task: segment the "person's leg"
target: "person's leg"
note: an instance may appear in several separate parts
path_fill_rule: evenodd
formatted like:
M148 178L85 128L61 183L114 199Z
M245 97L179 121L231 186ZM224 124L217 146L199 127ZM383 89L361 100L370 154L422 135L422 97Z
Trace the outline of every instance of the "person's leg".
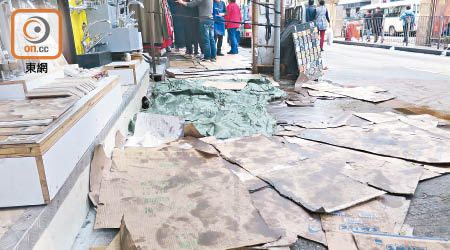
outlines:
M404 37L403 42L406 42L407 34L407 25L403 25L403 33Z
M223 37L222 35L218 35L217 38L217 54L218 56L222 56L223 55L222 51Z
M325 34L325 30L320 30L320 47L322 51L323 49L324 40Z
M237 47L236 32L236 28L231 28L233 29L229 29L229 36L231 48L230 54L237 54Z
M211 51L209 43L209 25L207 21L202 21L200 24L200 32L202 40L202 47L204 55L204 59L206 60L210 60L211 58Z
M209 26L209 43L211 54L211 59L216 59L216 46L214 38L214 22L212 21L210 21Z

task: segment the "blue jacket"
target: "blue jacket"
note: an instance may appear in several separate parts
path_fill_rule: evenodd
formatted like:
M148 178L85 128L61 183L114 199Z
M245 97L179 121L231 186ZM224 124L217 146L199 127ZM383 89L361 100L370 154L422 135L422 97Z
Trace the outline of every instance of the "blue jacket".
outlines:
M213 7L213 18L216 20L224 20L224 16L222 17L218 17L219 13L224 13L226 16L227 12L227 9L224 2L222 1L221 0L218 4L215 0L214 2ZM215 21L214 24L214 34L223 36L225 33L225 23L221 21Z
M412 26L415 22L415 13L411 10L407 10L400 16L400 20L403 20L404 25L406 25L407 19L407 17L410 17L411 19L411 24Z
M316 16L316 8L313 6L307 6L306 9L306 22L310 22L315 20Z

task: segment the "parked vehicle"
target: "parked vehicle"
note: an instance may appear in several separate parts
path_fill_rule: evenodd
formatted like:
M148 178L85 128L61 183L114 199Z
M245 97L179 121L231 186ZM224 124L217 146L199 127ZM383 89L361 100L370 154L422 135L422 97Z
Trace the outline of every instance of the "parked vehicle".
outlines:
M383 31L390 36L394 36L403 31L403 23L400 19L401 14L406 10L406 6L411 6L411 10L413 10L416 16L420 15L420 0L407 0L405 1L397 1L393 2L385 3L372 4L361 7L360 12L363 14L369 10L374 11L377 7L381 8L384 14L384 27ZM417 22L418 18L415 18L416 22L413 26L412 31L414 35L417 28Z

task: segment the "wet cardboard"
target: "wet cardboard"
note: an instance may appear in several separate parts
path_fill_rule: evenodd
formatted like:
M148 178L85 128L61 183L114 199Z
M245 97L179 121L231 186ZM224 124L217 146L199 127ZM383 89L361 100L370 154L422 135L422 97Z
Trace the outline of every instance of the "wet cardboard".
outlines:
M297 204L281 196L272 188L265 188L259 191L251 193L252 200L254 205L266 222L269 227L281 235L281 240L266 244L265 247L271 247L288 246L293 244L297 241L298 236L326 245L326 240L324 232L323 233L319 215L309 213Z
M311 84L303 84L302 88L314 89L312 90L328 92L349 97L360 100L376 103L387 101L395 98L395 96L385 92L386 91L380 91L380 89L375 89L372 87L358 87L350 88L342 87L323 82L319 83Z
M115 150L113 154L113 160L117 166L117 171L109 174L102 186L100 196L100 203L94 228L118 228L121 224L121 219L123 214L123 222L137 249L223 249L240 247L259 244L274 241L279 237L266 224L252 204L249 193L243 184L223 164L224 160L219 157L212 156L208 157L196 150L174 151L159 151L141 148L130 148L123 150Z
M306 158L292 151L281 144L270 139L262 135L255 135L253 136L245 137L222 141L213 142L214 147L219 150L221 155L226 159L239 165L256 176L261 173L274 170L280 168L295 166L296 163L305 159Z
M319 162L306 161L307 157L292 150L280 143L261 135L256 135L214 144L224 158L239 165L248 171L253 175L258 177L269 183L284 196L293 200L307 209L313 212L331 212L346 208L371 199L376 197L385 193L354 180L340 173L337 168L330 165L325 165Z
M347 126L335 128L319 129L311 129L299 131L297 136L301 138L352 149L359 150L376 154L420 162L427 163L435 163L450 164L450 140L435 133L432 134L422 129L400 122L394 121L360 127L351 127Z
M340 211L330 214L325 214L321 215L322 225L326 235L328 246L330 250L358 250L352 236L352 232L381 233L398 234L401 229L409 208L410 201L403 197L388 195L384 195L371 201ZM372 249L370 248L359 248L362 249Z
M288 143L292 143L298 146L292 149L308 157L307 161L320 162L338 167L340 173L360 182L365 183L391 193L413 195L424 169L421 165L394 158L384 157L334 146L293 137L284 137Z
M358 233L354 233L353 236L354 239L359 250L360 249L382 250L389 249L403 249L426 250L446 250L450 249L450 242L442 239L437 239L418 237L408 236L390 235L376 234Z

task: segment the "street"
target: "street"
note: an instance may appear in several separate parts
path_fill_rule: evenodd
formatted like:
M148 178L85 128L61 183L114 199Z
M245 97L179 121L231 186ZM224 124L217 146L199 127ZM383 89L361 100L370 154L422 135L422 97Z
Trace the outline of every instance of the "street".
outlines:
M450 92L450 57L447 57L374 48L336 44L330 46L326 46L323 55L325 65L329 68L322 79L347 86L375 86L383 88L395 95L401 100L409 103L413 103L418 106L426 106L434 110L446 113L450 113L450 98L447 97Z

